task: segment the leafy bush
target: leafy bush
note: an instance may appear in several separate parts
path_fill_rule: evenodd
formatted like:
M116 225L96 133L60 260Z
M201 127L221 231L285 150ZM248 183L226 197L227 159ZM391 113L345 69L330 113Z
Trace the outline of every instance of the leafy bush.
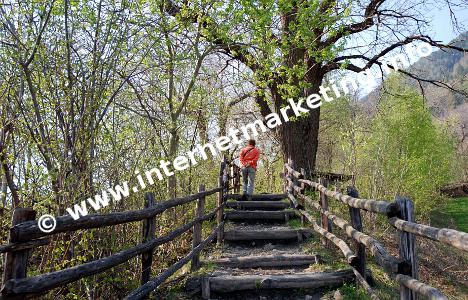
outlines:
M393 76L386 81L385 86L387 92L383 94L378 105L378 110L371 123L370 133L365 139L357 160L362 160L364 171L359 178L359 186L366 186L367 190L378 197L393 199L395 195L402 195L409 196L414 202L419 213L426 214L435 206L440 197L438 191L439 187L449 182L452 177L452 164L454 160L454 140L448 132L447 128L434 121L421 95L416 91L401 84L399 76Z

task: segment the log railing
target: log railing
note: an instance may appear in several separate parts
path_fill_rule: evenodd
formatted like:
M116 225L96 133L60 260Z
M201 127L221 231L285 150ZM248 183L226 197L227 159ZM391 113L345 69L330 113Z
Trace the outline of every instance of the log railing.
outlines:
M5 259L3 285L1 290L0 299L25 299L41 295L50 290L95 274L101 273L109 269L124 263L133 258L141 256L142 267L141 278L141 286L128 294L126 299L144 299L162 283L186 264L191 261L193 271L200 266L199 254L209 243L217 239L218 243L223 240L224 222L223 217L226 195L230 191L229 184L231 179L235 190L240 182L235 166L224 159L221 163L217 187L206 191L204 185L200 185L198 193L183 197L156 203L152 193L147 193L145 197L145 208L138 210L100 214L95 214L84 216L77 220L73 220L70 215L57 217L57 224L55 230L50 233L45 233L40 230L33 210L28 208L17 208L13 215L13 225L10 230L9 244L0 246L0 253L5 253ZM84 229L89 229L128 223L142 220L143 232L142 243L104 258L65 269L31 277L27 277L27 267L28 257L35 248L49 243L47 236ZM151 277L152 254L155 248L171 241L193 228L192 251L156 277ZM163 236L155 237L155 218L170 208L175 207L196 201L195 216L193 220ZM205 220L217 220L217 225L204 240L202 236L202 225ZM216 208L205 215L205 196L217 194Z
M405 300L410 299L417 299L418 295L431 299L447 299L439 290L419 281L415 239L416 235L446 244L456 248L468 251L468 233L446 228L441 229L414 222L414 208L411 200L405 198L397 197L393 202L359 198L357 190L351 186L347 188L347 195L341 193L337 187L336 181L351 178L340 174L313 173L314 180L307 180L303 170L299 171L295 170L292 160L287 162L284 167L285 189L293 207L297 209L303 218L311 223L313 229L320 234L325 245L332 244L339 248L356 274L356 283L373 299L379 299L365 280L365 272L366 248L380 266L395 280L400 284L400 298ZM363 232L360 210L367 211L387 216L389 223L397 229L399 244L399 257L392 256L379 241ZM328 206L328 199L335 199L349 207L350 222L329 211ZM338 227L350 238L354 241L354 253L346 242L332 233L332 224ZM305 208L310 208L320 213L320 221L317 221ZM314 200L306 193L308 189L319 193L318 199ZM335 179L335 187L333 191L328 188L329 179Z

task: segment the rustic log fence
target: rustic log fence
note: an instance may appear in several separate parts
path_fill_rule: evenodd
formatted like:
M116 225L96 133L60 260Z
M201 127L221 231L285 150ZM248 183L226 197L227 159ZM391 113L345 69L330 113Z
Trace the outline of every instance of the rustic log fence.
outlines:
M41 295L53 289L95 274L101 273L141 255L141 286L128 294L125 299L144 299L168 278L190 262L192 271L200 267L200 253L207 245L215 240L219 243L224 239L224 209L227 205L226 200L228 191L240 192L240 170L238 166L223 159L220 168L217 187L206 191L204 185L200 185L198 193L157 203L152 193L145 194L145 205L143 209L130 211L87 215L75 221L69 216L58 216L56 229L51 233L45 233L39 230L34 211L28 208L18 208L14 211L8 244L0 246L0 253L5 253L5 265L0 299L25 299ZM307 180L304 170L298 171L293 168L293 161L284 164L284 189L292 205L299 213L303 222L309 222L314 230L319 233L326 247L334 245L340 249L346 260L352 267L356 284L360 287L373 299L379 299L366 280L366 249L389 275L400 284L400 299L416 299L419 295L432 299L447 299L439 290L419 281L416 245L416 236L427 238L468 252L468 234L451 229L433 227L416 223L414 219L414 210L411 200L398 197L393 202L359 198L358 191L353 187L347 187L346 194L342 194L337 186L338 182L351 178L340 174L328 173L313 173ZM111 226L138 221L142 222L142 243L104 258L65 269L27 278L27 266L28 258L33 250L50 242L49 236L79 230ZM171 241L193 229L192 249L188 254L157 276L151 277L152 256L155 248ZM363 232L361 210L379 214L386 216L389 223L398 231L399 256L395 257L388 252L379 241ZM196 202L194 219L164 236L155 237L155 223L156 217L169 209L192 202ZM350 222L330 211L328 203L332 198L348 206ZM202 231L202 223L208 220L216 220L216 226L203 240ZM210 213L205 213L206 196L217 195L215 208ZM334 232L333 226L340 228L354 243L350 246ZM319 195L316 201L308 195L307 190L317 191ZM320 213L320 218L315 218L310 212L310 208ZM328 185L334 182L334 190L329 189Z
M303 171L300 172L294 169L292 160L284 165L284 186L293 207L297 209L301 216L310 222L314 230L321 235L325 245L333 244L341 250L347 261L351 265L356 276L356 284L361 287L373 299L379 299L366 281L366 248L380 266L395 280L400 284L400 298L406 300L412 300L422 296L431 299L447 299L439 290L419 281L416 245L416 236L422 237L437 241L468 252L468 233L446 228L441 229L421 224L415 223L413 203L410 199L398 197L393 202L359 198L357 189L351 186L347 188L347 195L342 194L336 186L336 182L340 180L350 180L350 176L331 173L313 173L310 180L306 179ZM386 216L390 224L397 229L399 246L399 257L392 256L379 241L364 233L361 218L361 210L379 214ZM349 207L350 222L329 211L328 204L329 199L335 199ZM354 253L346 242L332 233L332 224L343 230L346 235L353 240ZM306 194L306 189L319 192L318 199L314 200ZM310 214L306 208L310 208L320 213L320 221L318 221ZM333 191L328 188L328 183L335 181L335 187Z
M84 216L74 221L70 215L57 217L56 229L50 233L45 233L40 230L33 210L28 208L19 208L14 211L12 225L9 236L9 244L0 246L0 253L5 253L5 269L0 299L26 299L41 295L53 289L81 279L85 277L97 274L124 263L133 258L141 255L141 286L128 294L125 299L144 299L162 283L186 264L191 261L191 270L196 270L200 264L199 253L210 243L216 239L218 243L222 242L224 227L224 211L226 195L231 189L239 190L239 169L233 164L228 162L224 159L220 167L218 182L218 186L205 192L205 185L200 185L198 193L184 197L172 199L162 202L155 202L154 193L146 193L145 198L145 205L143 209L137 210L104 214L93 214ZM84 229L89 229L128 223L142 221L143 234L142 243L104 258L65 269L31 277L27 277L27 260L34 248L49 244L47 236ZM156 277L151 277L152 256L155 248L173 240L189 230L193 230L192 250L188 254ZM196 201L195 216L193 220L163 236L155 237L155 218L167 210L178 206ZM205 197L209 196L217 193L216 206L214 210L205 215ZM202 238L202 225L204 221L216 219L216 226L206 238Z

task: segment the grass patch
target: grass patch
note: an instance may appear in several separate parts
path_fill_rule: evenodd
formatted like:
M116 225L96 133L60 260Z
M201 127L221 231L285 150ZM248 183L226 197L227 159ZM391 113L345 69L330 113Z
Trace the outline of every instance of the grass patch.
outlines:
M294 218L295 219L291 219L288 221L288 225L294 229L297 229L302 228L301 220L300 219Z
M442 204L440 209L436 210L431 213L431 225L438 227L443 227L454 228L461 231L468 232L468 197L463 197L459 198L448 198L443 205Z
M339 290L344 300L371 300L370 296L367 295L363 289L357 289L355 285L353 284L344 284Z

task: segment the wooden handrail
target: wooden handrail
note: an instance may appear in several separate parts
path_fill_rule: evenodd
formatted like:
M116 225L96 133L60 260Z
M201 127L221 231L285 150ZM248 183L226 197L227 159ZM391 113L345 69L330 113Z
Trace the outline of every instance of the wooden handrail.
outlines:
M373 300L380 300L380 299L375 293L367 282L365 278L354 268L352 268L353 272L355 275L356 280L359 284L365 291L370 297Z
M406 275L398 274L395 279L397 281L405 286L411 290L432 300L448 300L448 298L442 294L439 290L421 282L411 277Z
M31 277L27 277L27 258L23 260L9 264L10 269L25 271L21 273L16 273L5 278L1 292L0 299L25 299L43 294L52 289L107 270L123 263L137 256L142 254L142 272L141 279L142 289L146 290L148 286L153 289L199 253L217 234L218 240L222 239L224 222L222 218L222 212L226 205L224 193L230 191L226 159L221 164L218 180L218 187L207 191L201 190L197 193L184 197L172 199L155 204L154 197L150 192L146 194L145 209L104 214L93 214L81 217L76 221L70 216L60 216L56 218L56 226L54 231L50 233L45 233L40 230L36 221L26 221L34 220L34 216L26 218L17 218L10 230L9 244L0 246L0 251L9 254L16 251L16 255L29 256L29 251L38 246L49 244L49 239L37 239L45 236L72 231L110 226L137 221L144 221L143 242L129 249L123 250L104 258L61 270ZM194 236L200 240L201 236L201 222L208 220L213 220L216 215L217 225L208 238L194 244L190 253L156 278L150 279L151 272L152 252L158 246L169 242L195 227ZM153 233L154 217L170 208L189 203L198 199L198 207L195 219L164 236L155 238ZM216 208L211 213L204 215L203 205L204 197L218 193ZM35 213L33 209L22 209L28 212Z
M352 207L362 209L368 211L385 215L392 217L398 215L399 210L399 206L395 203L386 201L369 199L365 199L355 198L341 193L337 191L332 191L328 189L324 186L319 183L308 180L303 179L299 179L298 181L306 184L322 192L328 196L336 199Z
M86 263L73 267L57 271L21 279L13 279L5 282L1 292L5 295L20 295L26 297L33 296L78 280L104 271L121 264L136 256L168 242L176 238L191 229L196 223L213 218L221 207L217 208L202 218L197 218L173 231L167 235L153 239L147 242L98 260Z
M420 224L414 222L414 209L411 200L405 198L397 197L395 202L380 201L371 199L359 199L357 191L354 187L348 187L348 195L341 194L335 185L335 191L331 191L325 186L317 182L297 177L298 172L291 168L289 164L285 164L285 174L284 178L287 183L285 188L292 202L297 203L295 196L311 205L315 209L325 216L340 228L344 230L347 235L368 248L379 264L393 277L400 283L400 292L403 298L412 297L418 294L431 299L443 300L447 299L439 290L423 283L418 280L417 256L415 250L415 235L438 241L468 252L468 233L446 228L442 229ZM335 215L304 194L304 184L320 192L320 195L334 198L349 206L351 219L358 218L357 227L360 223L359 209L386 215L390 224L396 228L399 234L400 258L398 259L388 254L384 247L376 240L358 230L341 218ZM319 226L313 218L302 208L298 211L309 220L316 231L333 242L335 236L328 230ZM357 278L367 293L373 300L378 298L364 279L363 272L353 269ZM345 248L340 247L340 241L339 237L336 244L348 259L350 253L346 251L347 243ZM300 188L297 183L301 184Z
M199 193L158 203L145 209L105 214L96 214L84 216L77 220L73 220L70 215L57 217L57 225L54 233L46 234L39 230L36 221L27 221L18 223L10 229L10 244L0 246L0 252L22 251L27 254L28 249L49 243L48 239L37 239L44 236L81 229L96 228L144 220L150 222L152 218L170 208L198 200L200 205L195 219L162 237L154 238L149 231L143 243L101 259L66 269L27 278L25 275L6 280L2 289L0 299L21 299L39 295L52 289L104 271L121 264L138 255L150 255L155 248L176 238L194 227L201 233L201 223L216 216L217 224L208 237L202 241L200 236L196 236L191 252L156 277L149 279L149 272L141 286L130 293L125 299L142 299L192 259L196 261L200 251L216 238L221 242L224 229L223 210L226 205L224 193L234 187L229 187L227 167L230 164L223 160L218 179L218 187L205 192L202 188ZM406 235L413 239L417 235L444 243L466 251L468 250L468 233L445 228L441 229L425 225L415 223L412 217L408 218L406 214L413 212L411 200L398 198L396 202L379 201L370 199L359 199L357 191L343 195L336 190L332 191L322 184L304 179L304 171L297 172L290 165L285 164L287 187L287 195L299 213L312 224L314 230L333 243L340 249L350 265L356 266L360 260L343 240L331 233L331 227L327 229L319 224L303 207L307 203L340 228L350 237L362 245L365 245L383 268L400 283L400 291L420 294L431 299L447 299L440 291L417 280L417 264L410 264L400 250L400 259L395 258L387 252L380 242L362 232L362 228L358 230L343 219L330 212L327 207L323 207L303 193L308 185L320 192L322 196L332 197L346 204L355 212L361 209L387 215L390 223L399 231L400 238ZM218 193L216 208L207 215L203 215L203 197ZM358 279L372 298L376 297L364 279L364 273L353 269ZM412 248L400 242L400 248L408 249ZM152 263L146 263L150 269ZM410 254L415 255L414 251Z
M395 217L388 219L389 223L399 230L410 233L433 240L438 241L457 248L468 252L468 233L463 232L451 229L441 228L441 229L421 224L410 222Z
M363 244L368 247L372 255L375 257L378 264L390 273L402 273L406 274L408 271L407 264L397 259L389 254L385 249L382 244L370 236L356 230L347 222L343 219L325 210L317 203L308 197L304 195L298 195L298 197L304 200L314 208L318 211L327 216L335 225L344 230L345 233L351 238Z
M193 256L197 254L206 247L206 245L214 240L219 230L222 230L222 226L224 225L224 221L217 226L210 235L188 254L183 258L178 261L170 267L159 276L152 279L143 285L133 291L123 299L133 300L140 299L144 299L147 295L153 291L162 283L168 278L181 268L193 258Z
M305 210L300 210L300 213L306 217L312 225L314 230L326 238L334 244L341 250L347 261L351 266L356 266L358 263L358 258L345 242L341 239L319 226L316 220L309 214Z
M328 180L335 181L335 180L344 181L350 180L352 179L352 175L341 174L329 172L320 172L316 171L311 173L311 177L314 178L314 177L319 178L324 178Z
M285 166L289 173L295 177L295 178L299 179L303 178L303 174L302 174L299 172L293 169L289 164L285 163Z
M385 214L385 215L389 216L388 222L396 228L402 231L415 234L433 240L441 242L465 251L468 251L468 233L446 228L438 228L402 220L397 217L390 217L393 215L397 215L399 211L399 207L395 202L380 201L368 199L361 199L342 194L336 191L332 191L318 183L303 179L299 179L298 181L313 187L329 196L341 201L349 206L377 213ZM296 192L301 188L297 186L292 187Z
M177 198L158 203L152 207L144 209L129 211L87 215L75 220L69 215L61 216L56 218L56 227L54 231L50 233L45 233L40 230L36 221L27 221L14 226L10 230L10 236L13 241L18 242L27 241L45 236L52 235L64 232L69 232L81 229L86 229L97 228L133 222L153 217L161 213L170 208L194 201L202 197L210 195L222 190L224 187L218 187L205 192L193 194L185 197Z

